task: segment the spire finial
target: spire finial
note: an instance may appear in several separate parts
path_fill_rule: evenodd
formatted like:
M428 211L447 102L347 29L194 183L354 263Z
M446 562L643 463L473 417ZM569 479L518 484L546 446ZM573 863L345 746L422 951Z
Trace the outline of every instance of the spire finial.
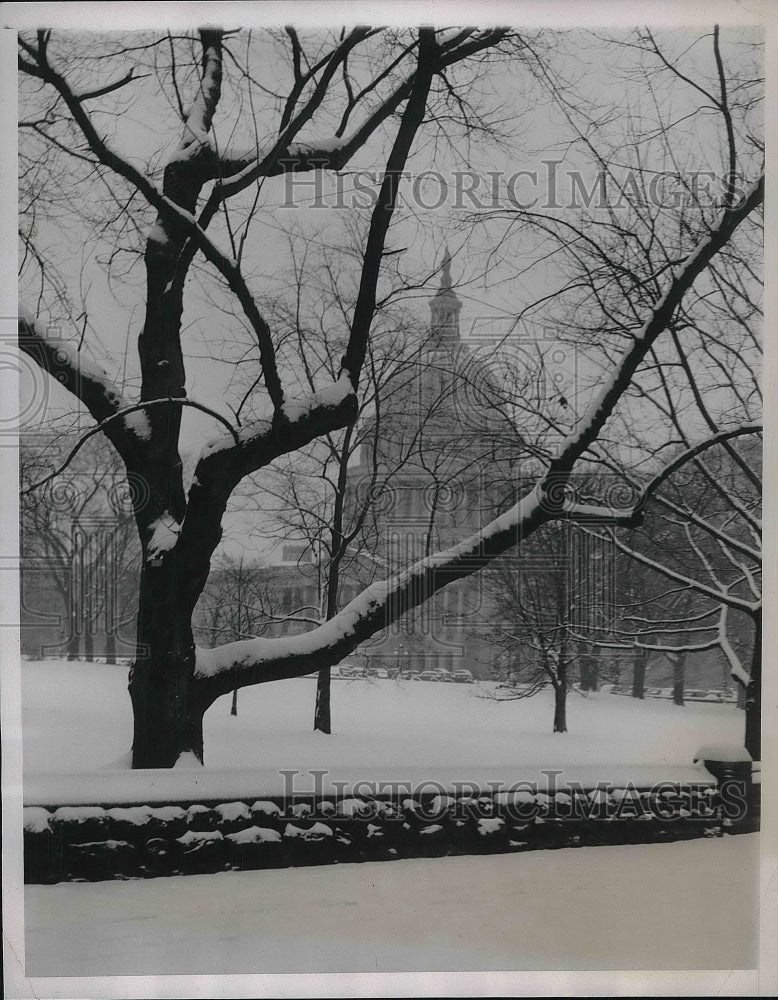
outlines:
M452 289L451 268L452 257L447 243L444 252L444 257L442 266L441 285L441 290L447 291Z

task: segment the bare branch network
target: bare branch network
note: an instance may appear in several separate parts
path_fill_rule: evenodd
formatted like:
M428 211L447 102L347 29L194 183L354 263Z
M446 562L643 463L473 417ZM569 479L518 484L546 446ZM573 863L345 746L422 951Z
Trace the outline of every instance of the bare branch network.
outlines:
M229 34L209 27L198 32L198 55L185 74L173 60L165 70L180 118L180 137L159 174L142 168L107 135L100 107L113 108L147 75L127 47L114 77L76 81L65 42L46 29L20 39L19 69L51 104L31 131L60 154L80 158L123 204L118 216L131 220L138 199L157 215L145 234L144 320L138 340L139 392L130 395L71 341L60 340L32 308L19 319L19 349L74 396L96 422L56 471L26 488L30 493L64 470L87 439L101 432L117 451L129 476L143 477L148 490L133 511L143 552L137 640L149 653L136 659L129 684L135 713L133 766L172 766L185 751L202 759L202 714L217 697L242 686L302 675L336 663L373 635L453 582L473 574L553 521L631 529L643 523L646 505L674 475L708 451L760 430L753 420L720 427L715 421L640 487L637 501L624 509L571 500L566 487L580 463L597 459L604 432L669 341L683 342L684 305L698 281L709 285L712 267L764 200L764 174L755 175L741 192L730 186L715 218L680 221L683 249L641 282L631 328L611 350L594 396L550 454L539 466L533 488L476 533L372 585L307 633L278 640L262 636L238 640L213 649L195 648L191 616L208 577L228 503L239 485L277 460L338 432L352 434L360 408L386 261L396 259L388 237L397 217L400 182L427 135L445 136L448 126L470 136L483 124L469 98L494 66L517 62L568 111L558 78L549 72L541 42L506 28L421 29L402 33L358 25L314 46L291 26L275 36L290 84L285 93L254 79ZM281 336L264 303L251 290L252 274L231 202L254 217L262 185L268 178L310 172L339 172L366 148L384 159L382 181L358 250L355 295L343 313L343 352L337 370L302 379L306 391L291 387L280 353ZM253 338L255 378L232 423L210 406L187 397L183 316L192 278L202 261L215 274ZM239 116L256 140L243 145L218 142L215 121L237 92L233 76L276 109L272 133L262 138L248 103ZM222 424L226 431L203 445L187 493L179 444L183 410L198 409ZM717 29L713 40L721 94L711 98L723 121L731 177L742 165ZM617 267L612 253L608 296L620 281L624 301L629 303L633 281L628 265ZM731 609L754 605L738 595L695 586ZM308 130L318 122L336 122L331 139L310 140ZM685 586L690 579L642 555L635 557ZM240 411L261 399L265 415L240 421ZM588 235L579 228L569 247L582 255ZM652 35L644 34L643 52L663 57ZM151 39L151 49L165 45L176 51L172 37ZM79 140L68 150L65 133ZM209 337L222 337L216 321ZM575 223L557 223L555 233Z

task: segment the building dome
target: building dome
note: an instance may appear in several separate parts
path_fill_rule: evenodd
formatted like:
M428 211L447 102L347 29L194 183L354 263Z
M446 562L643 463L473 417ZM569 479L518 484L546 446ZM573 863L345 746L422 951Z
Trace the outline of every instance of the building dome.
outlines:
M462 307L462 303L454 291L451 274L452 255L446 245L442 267L440 289L430 301L431 319L429 344L430 348L443 347L454 348L460 346L460 335L459 318Z

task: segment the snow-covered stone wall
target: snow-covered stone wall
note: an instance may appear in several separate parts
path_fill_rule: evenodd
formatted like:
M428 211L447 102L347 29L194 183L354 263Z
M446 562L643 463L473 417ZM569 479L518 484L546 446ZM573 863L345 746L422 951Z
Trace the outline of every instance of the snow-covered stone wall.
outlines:
M419 857L531 850L592 845L646 843L710 836L754 828L753 810L738 810L739 794L729 793L704 769L695 783L663 784L649 788L632 785L587 788L577 784L557 786L551 794L529 789L482 793L382 797L329 797L269 798L175 803L170 805L29 807L24 808L25 880L32 883L128 878Z

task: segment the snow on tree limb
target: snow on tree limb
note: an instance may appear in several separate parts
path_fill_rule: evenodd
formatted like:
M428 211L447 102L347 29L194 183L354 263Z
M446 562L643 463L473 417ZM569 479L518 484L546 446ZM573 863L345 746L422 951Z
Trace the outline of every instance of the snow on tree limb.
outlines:
M222 78L222 64L221 31L215 30L201 29L199 33L203 49L202 62L202 73L199 83L199 91L187 117L186 125L195 136L203 136L209 132L214 114L220 98Z
M267 144L255 150L222 155L221 176L225 178L213 193L220 199L226 199L240 192L260 178L314 170L340 171L410 96L416 83L418 70L413 71L394 87L379 105L346 135L336 135L322 139L294 140L304 122L297 117L272 145ZM508 29L498 27L471 38L472 29L466 29L454 38L440 43L439 66L444 69L500 42L508 35ZM354 47L355 41L349 35L332 55L333 69L342 63L342 55ZM363 93L368 93L373 87L368 84ZM414 46L409 46L403 55L407 55Z
M650 349L667 326L685 294L714 257L729 240L738 226L764 201L764 173L754 182L738 203L722 212L720 219L679 268L665 292L654 306L649 317L635 337L631 347L623 354L619 363L600 389L583 417L561 446L550 468L555 472L568 472L576 462L596 440Z
M674 581L683 585L688 588L711 598L717 602L750 615L757 613L761 607L761 600L755 601L748 601L730 594L728 588L711 586L672 569L656 560L648 557L625 544L611 533L610 539L617 548L641 564Z
M372 585L327 623L303 635L290 638L245 640L212 650L198 650L196 678L207 690L207 699L214 698L232 688L304 674L339 661L363 641L411 609L425 602L439 589L486 566L491 559L515 545L545 522L565 517L633 524L641 505L627 512L570 504L561 493L559 502L549 504L548 492L555 476L566 476L596 438L629 385L643 358L667 325L685 293L714 256L724 246L740 223L763 201L763 177L756 182L738 205L726 211L708 237L688 256L637 337L623 355L576 430L572 432L533 491L512 508L469 539L418 562L397 576ZM688 578L636 553L635 558L645 565L716 600L752 615L759 606ZM626 552L630 550L614 537L615 544Z
M239 440L233 441L228 435L212 440L204 450L197 464L187 500L177 551L186 561L187 587L192 611L208 575L211 557L221 539L221 521L232 491L244 477L264 467L280 456L298 450L325 433L347 426L357 416L358 404L347 374L342 372L337 381L303 400L289 401L269 419L254 422L237 432Z
M159 405L190 407L205 413L219 421L227 427L231 441L240 446L240 439L237 432L223 416L216 411L196 401L182 398L167 397L156 400L147 400L143 402L124 406L84 433L79 439L62 464L45 477L22 490L22 495L33 492L60 475L70 464L83 445L93 436L99 433L104 433L109 437L111 428L120 420L125 430L141 442L149 440L151 432L146 410Z
M441 588L486 566L496 556L514 545L552 517L542 506L539 492L535 490L480 531L447 549L419 561L395 576L369 586L328 622L302 635L274 639L262 638L231 643L212 649L198 649L195 679L202 687L207 701L237 687L300 675L338 662L365 640L406 612L423 603Z
M645 488L644 494L646 498L655 492L673 473L704 452L721 443L743 436L762 433L763 428L761 423L751 423L727 430L722 430L680 453L657 474Z
M335 382L304 397L286 400L275 419L261 418L208 442L201 453L197 475L207 475L209 460L219 457L226 463L234 466L238 459L241 477L255 471L286 451L277 451L278 446L302 447L297 442L296 431L300 431L301 439L309 433L309 429L319 425L329 430L339 429L351 421L356 414L357 402L348 374L344 371ZM287 441L282 446L281 439L285 437Z
M726 604L722 604L718 627L718 643L729 665L732 677L744 686L748 685L750 674L743 666L729 640L727 626L728 608Z
M169 512L165 512L154 520L148 527L145 549L145 557L147 562L152 562L161 559L164 554L169 552L176 546L181 530L181 526Z
M48 63L45 50L41 46L34 53L38 61L32 72L31 64L23 63L21 69L52 85L63 99L92 151L104 165L133 185L159 213L160 230L164 233L167 224L180 228L213 266L220 272L239 301L257 337L260 350L260 358L268 391L276 407L282 404L283 396L278 375L270 330L260 313L236 262L221 251L198 225L194 215L165 194L128 160L119 154L101 137L88 114L73 92L65 77ZM200 122L210 121L204 111Z
M571 521L580 524L592 524L609 525L630 528L637 527L642 522L643 512L640 505L622 510L601 506L579 503L567 503L559 510L554 512L554 517L559 520Z
M106 434L121 454L125 455L136 446L137 442L121 420L113 420L127 404L119 389L101 366L86 359L83 352L78 350L72 342L60 339L58 327L45 331L40 323L36 321L28 311L21 307L18 323L18 345L20 350L29 357L45 372L52 376L83 404L98 424L110 420L111 427L106 429Z
M27 309L20 306L20 314L18 322L18 344L20 349L54 377L85 405L91 414L99 421L111 416L127 405L122 398L121 391L111 380L104 368L93 362L89 362L72 342L61 339L59 328L50 327L46 332Z

